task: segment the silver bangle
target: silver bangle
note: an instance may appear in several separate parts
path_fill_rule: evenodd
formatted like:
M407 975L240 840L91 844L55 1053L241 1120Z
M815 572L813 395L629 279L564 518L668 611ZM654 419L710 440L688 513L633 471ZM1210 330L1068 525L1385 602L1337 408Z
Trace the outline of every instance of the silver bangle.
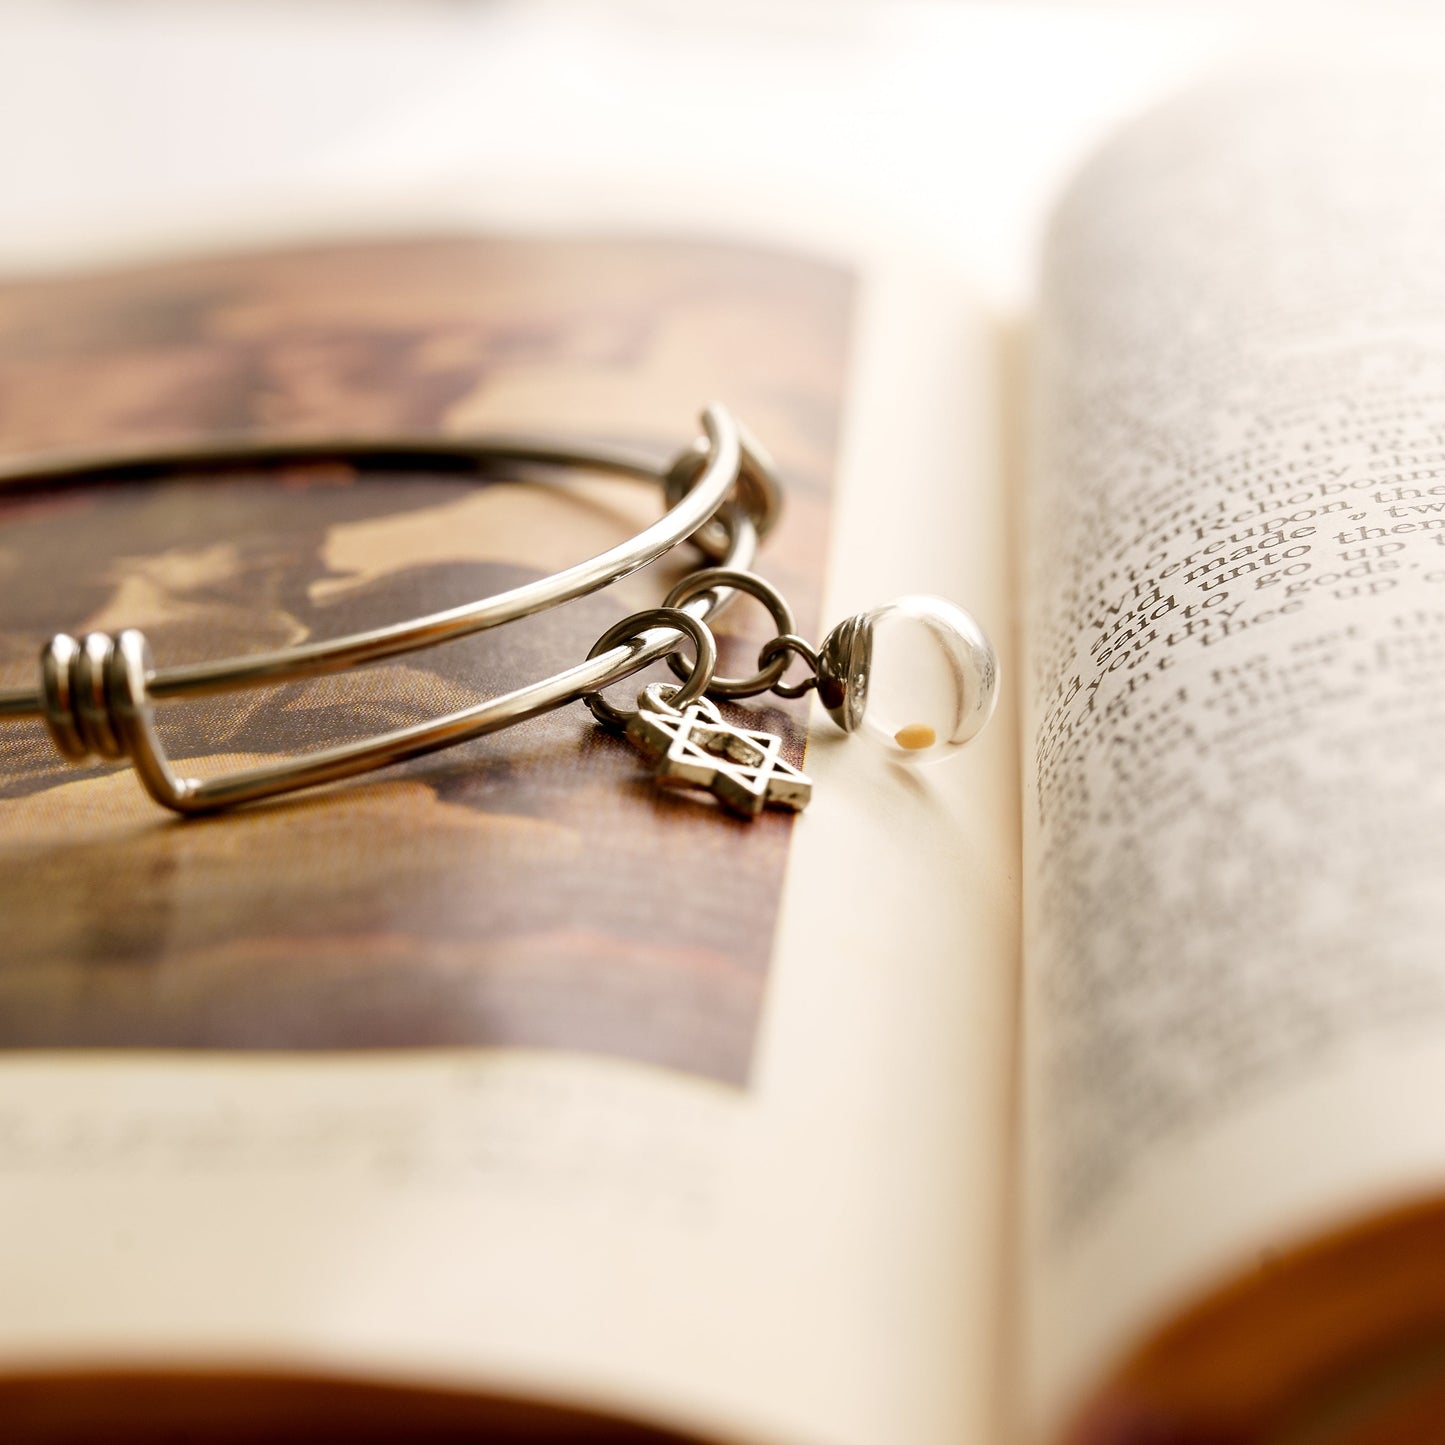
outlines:
M937 655L957 694L943 735L932 724L906 723L892 731L896 750L911 758L971 739L992 712L998 667L986 638L967 614L935 599L912 599L847 620L816 651L794 634L791 609L752 569L760 543L779 516L782 495L772 463L725 408L714 405L702 414L703 435L664 470L626 451L505 439L331 438L296 444L241 442L149 452L91 454L0 462L0 485L61 483L239 464L278 464L320 458L478 471L578 470L653 482L665 492L666 514L626 542L548 577L449 610L344 637L239 658L157 669L141 632L56 634L41 649L37 687L0 692L0 722L41 718L58 753L69 762L129 761L154 800L182 814L204 813L355 775L490 733L585 697L599 723L624 733L652 759L660 782L704 788L733 812L752 817L767 804L800 809L810 793L807 779L780 758L777 738L727 725L707 695L740 698L771 690L793 698L816 686L829 712L847 732L863 727L880 633L903 615L934 631ZM581 664L450 715L281 762L202 780L175 774L154 726L154 703L300 680L418 651L526 617L602 589L654 561L687 540L698 547L709 565L683 579L660 607L634 614L608 629ZM764 602L778 627L750 679L715 679L716 647L707 624L741 590ZM623 712L601 697L602 690L669 654L682 685L643 688L636 711ZM800 684L783 684L782 676L795 656L807 661L811 674ZM685 639L695 646L690 666L675 653Z

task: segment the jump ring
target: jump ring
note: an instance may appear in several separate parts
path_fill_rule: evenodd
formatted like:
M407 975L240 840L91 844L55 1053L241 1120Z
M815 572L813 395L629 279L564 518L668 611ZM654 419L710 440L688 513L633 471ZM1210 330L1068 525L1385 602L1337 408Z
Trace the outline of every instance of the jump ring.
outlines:
M691 669L679 673L685 680L670 700L672 706L680 710L706 693L712 680L717 658L716 642L711 631L703 621L669 604L628 615L607 629L588 652L588 660L638 637L649 628L665 627L691 639L696 651ZM598 692L585 695L584 700L598 722L612 729L623 729L636 710L619 709ZM680 660L675 652L669 652L669 661Z
M680 686L659 682L654 682L646 685L638 694L639 707L657 712L669 713L680 716L682 710L676 706L676 699L681 691ZM720 711L714 703L704 695L694 700L694 705L709 721L718 722L722 720Z
M802 638L794 634L784 634L771 639L760 649L758 661L760 669L767 667L779 658L785 659L784 673L791 655L796 655L804 660L811 670L810 674L797 684L785 684L780 680L773 685L772 692L786 699L799 699L818 686L818 672L820 661L819 653Z
M737 569L716 567L701 570L685 577L670 591L664 601L664 607L677 608L703 594L722 588L730 588L747 593L766 607L780 635L794 635L796 626L791 608L778 591L757 574ZM756 695L772 689L787 669L787 656L780 656L752 676L744 678L713 677L707 689L710 696L725 698L738 698ZM676 676L684 677L682 660L671 654L668 660Z

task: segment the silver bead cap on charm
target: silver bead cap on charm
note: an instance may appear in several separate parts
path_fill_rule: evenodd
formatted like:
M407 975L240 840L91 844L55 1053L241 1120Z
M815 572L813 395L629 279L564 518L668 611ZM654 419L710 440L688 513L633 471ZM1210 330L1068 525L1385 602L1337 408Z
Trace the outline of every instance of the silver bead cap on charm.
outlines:
M835 626L823 640L818 653L817 690L820 701L830 717L845 733L853 733L860 725L865 712L872 639L868 612L845 619Z
M817 687L821 703L844 732L868 736L897 760L912 763L937 760L973 739L993 715L998 693L998 662L991 643L973 616L944 598L908 596L845 620L830 631L818 652Z

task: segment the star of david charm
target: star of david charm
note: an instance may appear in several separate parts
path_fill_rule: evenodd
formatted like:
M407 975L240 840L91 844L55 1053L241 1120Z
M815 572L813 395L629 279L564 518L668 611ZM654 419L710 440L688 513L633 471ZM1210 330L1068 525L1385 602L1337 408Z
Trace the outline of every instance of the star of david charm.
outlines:
M664 786L703 788L729 811L750 820L768 806L801 812L811 798L812 780L781 757L782 739L771 733L734 727L724 721L714 704L704 699L677 711L644 696L626 728L626 736L655 763L655 779Z

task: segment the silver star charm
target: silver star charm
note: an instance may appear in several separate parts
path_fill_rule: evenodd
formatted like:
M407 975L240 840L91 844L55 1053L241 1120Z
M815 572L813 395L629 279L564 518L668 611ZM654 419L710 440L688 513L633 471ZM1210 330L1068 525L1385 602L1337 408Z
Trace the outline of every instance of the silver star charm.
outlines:
M811 779L781 757L782 739L771 733L738 728L725 723L713 704L700 700L679 712L642 705L627 725L626 736L655 763L655 778L665 786L702 788L712 793L719 803L733 813L751 820L768 805L799 812L809 803L812 787Z

